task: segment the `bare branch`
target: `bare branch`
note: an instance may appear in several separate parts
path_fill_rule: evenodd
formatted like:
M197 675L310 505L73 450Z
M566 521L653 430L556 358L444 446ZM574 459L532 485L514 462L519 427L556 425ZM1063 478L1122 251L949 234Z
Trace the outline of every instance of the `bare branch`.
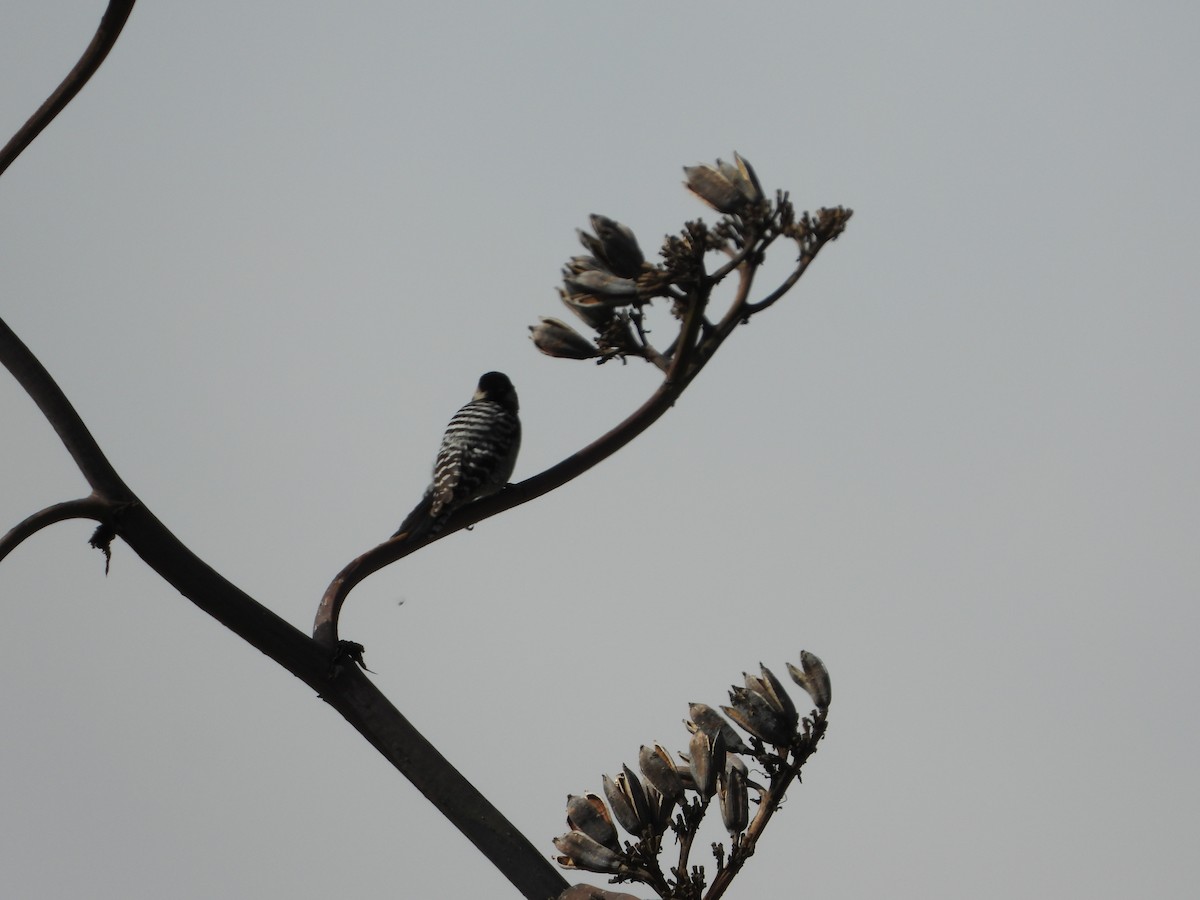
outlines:
M329 648L321 646L236 587L189 550L142 504L111 467L73 407L28 348L0 320L0 357L58 432L76 464L97 491L90 497L49 508L26 519L3 539L4 554L40 528L62 519L89 515L107 521L118 506L122 515L113 523L117 533L143 561L193 603L309 685L363 735L487 856L527 898L554 897L567 884L540 853L456 770L417 731L361 673L349 671L332 678Z
M635 328L638 340L640 344L642 357L665 373L669 368L669 361L650 344L644 325L644 314L639 310L630 310L629 317Z
M729 862L715 875L708 891L705 895L705 900L717 900L722 897L747 860L754 854L758 840L780 806L789 786L798 778L800 771L808 760L815 752L828 727L827 718L821 713L810 720L812 732L793 752L791 762L771 778L770 786L763 796L753 820L730 855Z
M0 151L0 175L4 172L29 144L37 137L74 97L90 79L102 63L115 43L132 11L135 0L111 0L102 17L94 37L76 65L58 87Z
M319 605L313 625L314 640L332 650L338 644L338 619L349 591L372 574L435 541L499 513L544 495L578 476L621 449L653 424L668 410L738 325L779 299L797 282L824 244L840 235L851 212L843 209L821 210L815 222L806 215L800 224L791 219L790 207L776 207L767 226L759 224L754 232L743 235L744 247L712 275L704 273L701 234L709 234L702 222L688 223L684 237L692 242L667 239L678 255L692 266L690 288L684 293L669 286L668 293L684 311L681 331L665 352L642 355L665 372L664 382L642 406L613 429L572 456L533 477L456 511L436 535L422 535L411 541L399 536L370 549L346 565L327 587ZM781 233L794 239L801 247L801 260L795 271L774 291L756 305L747 302L762 253ZM729 310L715 326L706 319L705 311L714 287L736 269L740 281ZM644 351L649 349L638 309L629 315ZM780 205L787 201L781 194Z
M112 504L95 494L89 496L52 505L29 516L0 538L0 562L23 542L41 530L53 524L72 519L80 518L103 521L113 508Z
M332 649L338 641L337 620L346 597L354 587L370 575L433 542L507 510L538 498L572 480L617 452L656 422L674 403L699 370L695 369L674 381L666 380L646 402L620 424L581 450L539 474L464 507L453 514L435 536L426 535L414 541L394 538L369 550L348 564L332 581L321 600L314 624L314 640Z
M746 315L753 315L771 306L792 288L816 257L821 248L841 235L853 214L852 210L837 207L818 209L815 221L806 213L798 226L798 232L792 235L801 248L797 266L785 281L762 300L746 307Z
M59 387L40 362L4 321L0 318L0 359L33 400L61 439L78 467L96 493L114 503L134 500L133 494L116 473L78 414Z

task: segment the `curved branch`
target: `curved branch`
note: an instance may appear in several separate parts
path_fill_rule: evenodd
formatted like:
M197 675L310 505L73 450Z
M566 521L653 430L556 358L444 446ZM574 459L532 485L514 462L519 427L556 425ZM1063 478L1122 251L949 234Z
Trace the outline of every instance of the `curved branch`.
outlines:
M705 896L706 900L719 900L747 861L755 852L757 843L773 815L781 806L788 788L794 780L798 780L801 769L815 752L828 727L828 720L823 714L813 719L812 732L801 747L794 750L791 762L779 772L771 777L769 789L763 795L756 815L743 834L741 842L730 858L728 864L716 874Z
M94 36L78 62L58 87L0 151L0 175L4 172L21 153L49 124L76 95L98 69L115 43L132 11L135 0L110 0Z
M837 239L844 231L847 223L853 214L853 210L840 207L819 209L814 220L805 212L803 222L803 232L795 239L800 248L800 252L797 266L785 281L763 299L755 303L746 305L745 310L747 317L755 314L771 306L792 288L814 260L824 245Z
M641 407L603 436L571 456L539 474L456 511L437 534L410 541L396 537L373 548L347 564L326 589L318 607L313 626L313 640L331 649L337 646L339 614L350 591L370 575L433 542L497 514L537 498L567 483L617 452L657 421L673 404L738 325L775 302L796 284L825 244L839 236L851 211L836 209L829 223L817 230L803 250L798 265L782 284L759 303L746 302L757 270L748 249L734 256L740 280L731 307L712 331L697 342L710 293L720 279L708 276L702 293L689 304L681 332L666 355L671 358L664 382ZM776 239L773 234L749 243L760 247ZM721 280L734 270L725 265L718 271Z
M0 318L0 359L33 400L63 442L72 458L96 494L113 503L130 502L135 497L106 458L81 418L53 379L40 362L4 321Z
M515 885L524 897L536 900L557 895L567 884L545 857L482 794L435 749L364 674L350 666L336 673L331 670L329 651L238 589L194 554L142 505L138 504L121 514L119 535L152 569L199 607L310 686L385 757Z
M804 273L817 254L813 253L802 255L797 265L785 281L763 299L751 304L746 304L742 310L743 316L747 318L769 307L790 290Z
M703 364L685 369L681 368L679 374L667 378L645 403L616 427L568 458L532 477L464 507L453 514L437 534L412 541L394 538L369 550L348 564L332 581L321 600L314 624L313 638L323 646L334 647L338 642L337 622L346 597L356 585L372 574L429 544L490 517L540 497L574 479L617 452L654 424L676 401L701 368ZM688 346L682 344L675 362L687 363Z
M90 497L58 505L30 516L0 540L0 558L35 532L56 521L78 516L108 518L118 507L122 513L115 529L137 555L189 600L313 688L425 795L526 897L534 900L559 895L568 885L546 859L475 788L436 751L361 672L351 670L331 679L329 651L251 598L192 553L138 499L118 475L65 395L26 345L0 319L0 358L55 430L95 493ZM111 0L90 46L56 91L0 151L0 172L4 171L83 87L110 51L133 8L134 0Z
M113 523L118 535L151 568L190 601L314 689L435 805L526 897L536 899L558 895L567 884L544 857L464 776L451 766L362 673L349 669L333 679L329 651L226 580L184 545L120 480L61 391L24 345L0 321L0 356L57 429L80 469L98 489L91 497L52 507L26 519L3 539L14 546L33 532L57 520L94 512L105 519L119 506L119 520ZM120 501L105 493L100 485L112 486Z
M0 356L14 377L26 390L54 428L95 492L114 502L131 501L133 494L118 476L65 396L41 364L4 322L0 319ZM98 69L116 42L132 11L135 0L110 0L92 40L77 63L57 88L0 151L0 175L4 172L20 154L49 124L78 93Z
M0 562L19 545L42 529L59 522L79 518L104 521L107 514L113 510L113 504L95 494L86 497L55 504L30 515L0 538Z

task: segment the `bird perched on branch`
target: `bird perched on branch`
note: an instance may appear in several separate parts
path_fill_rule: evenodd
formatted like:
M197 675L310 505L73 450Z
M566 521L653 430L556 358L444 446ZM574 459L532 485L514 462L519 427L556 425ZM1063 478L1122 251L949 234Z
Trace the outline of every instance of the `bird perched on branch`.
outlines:
M506 486L514 468L521 437L517 395L509 378L500 372L489 372L481 376L473 398L454 415L447 426L435 462L432 481L420 503L406 518L393 537L404 535L408 539L438 533L453 512L475 500L492 494Z

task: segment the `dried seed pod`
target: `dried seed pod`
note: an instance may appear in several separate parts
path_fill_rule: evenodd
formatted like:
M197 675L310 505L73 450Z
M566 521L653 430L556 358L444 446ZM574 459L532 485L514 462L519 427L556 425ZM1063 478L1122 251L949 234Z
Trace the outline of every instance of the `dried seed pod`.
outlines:
M557 858L558 864L565 868L576 868L594 872L615 874L622 870L622 859L617 853L580 831L573 831L554 838L554 844L564 855Z
M700 730L712 736L720 734L724 740L727 751L733 753L749 753L750 749L724 718L714 709L704 703L690 703L689 708L690 721L685 722L690 731L694 732Z
M762 687L762 693L770 705L791 722L793 729L798 719L798 713L794 703L788 694L781 681L768 669L760 663L761 676L758 680Z
M559 296L565 306L595 330L602 331L614 317L614 308L598 298L588 294L572 294L559 288Z
M715 165L703 165L685 168L686 186L702 200L719 212L730 214L740 213L749 205L761 203L765 198L758 177L748 162L735 152L732 164L718 159Z
M721 174L725 176L743 198L750 203L756 203L764 199L761 187L755 174L749 164L735 152L733 163L727 163L722 160L717 159L717 166Z
M753 201L760 201L766 199L761 184L753 168L748 161L743 158L735 150L734 159L741 177L739 187L747 197ZM742 185L747 185L743 189Z
M737 835L746 829L748 822L748 794L744 770L730 765L723 774L718 792L722 815L725 826L731 835Z
M648 782L643 784L649 813L649 832L655 836L662 835L670 821L675 805L675 799L663 795L660 791Z
M685 186L712 208L723 213L735 213L746 205L746 199L728 177L714 166L706 165L684 167L685 176Z
M590 240L584 240L584 233L580 233L583 244L605 262L610 271L619 276L630 278L636 278L640 272L645 260L632 230L619 222L601 215L591 214L590 221L597 238Z
M549 356L570 359L584 359L593 358L601 354L593 343L560 320L548 317L539 317L539 325L529 326L530 336L538 350Z
M622 766L622 772L611 779L605 775L603 781L604 790L614 815L623 828L631 834L638 836L655 829L659 809L654 808L643 784L636 774L627 766Z
M620 851L620 846L616 830L608 810L602 799L596 793L590 792L581 795L569 795L567 805L567 823L572 830L581 831L599 843L615 851Z
M724 738L719 730L713 735L698 729L692 736L689 745L689 763L696 791L707 800L715 793L718 777L725 767L726 752Z
M797 668L791 664L787 664L788 671L793 680L807 692L818 710L824 711L828 709L831 701L831 683L828 671L820 659L809 651L801 651L801 658L802 669Z
M643 745L639 752L639 767L648 782L664 797L675 803L683 798L684 786L676 766L668 751L656 742L652 748Z
M562 273L565 277L581 273L587 271L606 271L605 265L595 256L574 256L569 259L563 268Z
M574 273L564 273L564 281L572 293L582 293L594 295L616 305L625 305L637 298L637 285L635 280L621 277L602 269L592 269Z
M632 894L604 890L588 884L575 884L562 893L558 895L557 900L640 900Z
M643 827L653 824L655 817L654 812L651 808L643 782L627 765L622 765L622 772L617 775L617 784L625 793L636 816Z
M602 778L602 786L612 812L617 821L626 832L635 836L640 834L642 830L642 825L622 786L618 784L616 780L605 774ZM622 779L623 775L619 774L616 779Z
M780 746L790 745L795 732L795 723L788 723L784 716L773 708L762 694L746 688L734 686L730 690L731 706L722 706L722 710L737 725L752 735L768 743Z

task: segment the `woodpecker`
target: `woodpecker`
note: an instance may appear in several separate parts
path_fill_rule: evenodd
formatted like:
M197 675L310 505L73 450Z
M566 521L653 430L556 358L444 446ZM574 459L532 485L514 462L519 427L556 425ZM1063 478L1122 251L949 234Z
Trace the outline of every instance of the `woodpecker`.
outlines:
M454 415L446 428L435 462L432 481L419 504L406 518L392 537L403 535L410 539L439 531L451 514L474 500L493 494L506 486L514 468L521 437L517 395L509 378L500 372L489 372L480 377L474 397Z

